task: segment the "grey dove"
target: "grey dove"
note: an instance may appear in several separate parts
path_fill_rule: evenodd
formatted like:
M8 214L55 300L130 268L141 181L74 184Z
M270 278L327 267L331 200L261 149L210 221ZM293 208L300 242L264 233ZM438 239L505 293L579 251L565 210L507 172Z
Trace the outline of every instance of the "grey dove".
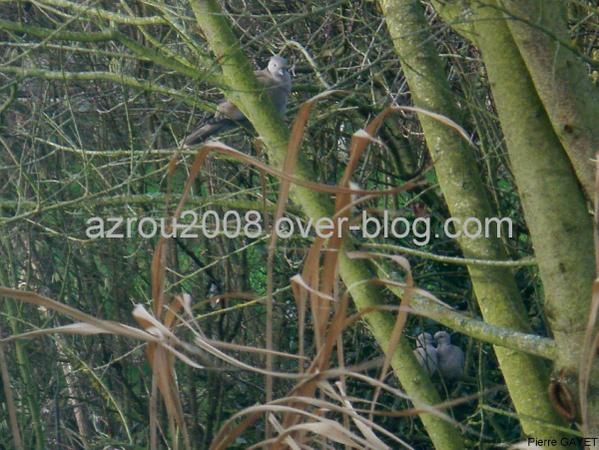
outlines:
M260 85L264 87L264 92L268 94L277 112L282 116L285 114L289 95L291 90L291 78L289 73L286 59L279 56L274 56L270 58L267 68L255 72L255 75ZM217 105L217 110L214 116L206 122L202 124L188 135L183 141L183 145L193 145L204 140L217 133L233 127L237 125L248 125L249 123L241 111L232 103L228 101L224 101Z
M450 335L445 331L437 331L434 336L437 346L438 370L443 379L448 380L455 380L462 377L464 370L464 352L458 347L452 344Z
M421 333L416 338L416 349L414 350L414 354L420 364L431 376L437 371L438 361L437 351L433 345L433 336L429 333Z

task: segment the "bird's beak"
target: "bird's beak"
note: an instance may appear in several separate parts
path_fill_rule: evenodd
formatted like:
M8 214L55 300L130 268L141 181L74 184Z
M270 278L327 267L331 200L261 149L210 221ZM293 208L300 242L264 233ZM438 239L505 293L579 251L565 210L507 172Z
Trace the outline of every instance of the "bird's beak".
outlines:
M279 71L277 72L279 76L283 77L283 75L284 77L287 71L285 68L281 68L283 69L279 69Z

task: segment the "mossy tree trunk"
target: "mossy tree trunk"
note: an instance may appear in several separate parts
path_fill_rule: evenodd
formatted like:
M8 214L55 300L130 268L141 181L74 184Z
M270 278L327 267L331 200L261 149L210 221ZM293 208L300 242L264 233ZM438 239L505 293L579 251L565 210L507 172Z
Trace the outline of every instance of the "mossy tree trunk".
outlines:
M596 121L599 116L599 91L593 84L587 73L587 69L571 46L567 25L567 2L552 0L504 0L496 6L504 6L506 22L529 73L537 94L551 123L554 132L567 154L581 184L590 200L594 198L594 183L595 165L592 160L595 152L599 149L599 128Z
M577 393L577 379L591 299L591 288L595 275L593 227L584 196L567 155L563 148L532 80L498 3L493 1L485 4L474 3L472 9L478 44L482 52L495 102L506 141L509 156L524 210L524 214L531 236L544 288L546 314L558 349L554 371L561 374L571 393ZM595 436L599 431L598 386L594 385L589 392L591 423L589 429ZM590 379L599 382L595 373Z
M420 2L415 0L380 0L390 34L404 70L414 104L419 107L445 116L457 122L461 122L441 61L437 54ZM420 120L441 188L452 216L463 223L468 217L475 217L481 220L496 216L491 207L472 148L450 127L425 115L420 115ZM495 346L495 351L510 393L525 432L538 437L559 439L560 434L547 425L562 423L551 407L547 393L548 371L542 360L529 355ZM513 277L510 271L506 269L471 265L468 269L479 306L486 321L491 324L526 332L530 331L525 310ZM471 239L463 237L458 240L465 257L493 260L502 260L507 257L500 239L487 238Z
M276 167L281 168L287 151L288 129L277 115L271 105L258 95L258 88L251 69L217 3L213 0L191 1L191 3L197 20L212 50L221 64L225 84L232 88L228 93L229 99L235 103L251 122L266 144L269 157ZM392 367L406 392L416 404L422 403L432 405L440 402L440 397L430 379L423 375L422 369L413 355L412 350L406 339L402 339L391 359ZM339 272L345 284L349 286L354 301L360 310L369 309L381 304L385 294L381 289L368 282L374 274L366 262L349 258L346 253L350 248L346 244L339 256ZM460 432L446 421L434 415L424 413L420 416L436 448L447 450L462 450L464 446ZM332 205L326 196L318 194L308 189L296 186L291 191L293 199L301 206L309 217L315 220L322 217L331 216ZM369 313L366 317L373 334L382 349L388 348L395 320L391 314L378 311ZM300 157L294 175L308 180L310 172L305 161Z

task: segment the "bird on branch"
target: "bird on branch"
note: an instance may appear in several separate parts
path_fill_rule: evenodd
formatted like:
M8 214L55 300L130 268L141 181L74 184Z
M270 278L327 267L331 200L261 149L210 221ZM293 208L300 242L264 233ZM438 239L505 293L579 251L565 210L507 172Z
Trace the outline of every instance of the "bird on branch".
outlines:
M255 75L260 85L264 87L264 92L268 94L278 114L282 116L285 114L289 95L291 90L291 77L289 73L286 59L279 56L272 56L269 61L268 66L264 69L255 72ZM211 136L236 126L248 126L249 122L243 114L234 104L229 101L224 101L218 104L216 112L213 117L202 123L183 140L183 146L189 146L194 145L203 141Z
M451 343L451 336L445 331L439 331L435 333L434 338L437 344L438 370L440 375L446 380L452 381L462 378L464 371L464 353L461 348Z

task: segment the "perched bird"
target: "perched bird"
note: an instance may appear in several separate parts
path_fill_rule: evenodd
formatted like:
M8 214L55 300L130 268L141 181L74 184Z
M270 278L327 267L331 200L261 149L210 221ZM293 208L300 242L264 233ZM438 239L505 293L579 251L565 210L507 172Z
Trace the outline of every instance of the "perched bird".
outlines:
M264 93L268 94L276 110L281 116L285 114L289 95L291 90L291 78L289 73L286 59L279 56L274 56L270 58L267 68L255 72L256 77L260 85L264 87ZM217 111L213 117L206 122L202 124L184 139L183 145L193 145L204 140L217 133L233 127L237 125L248 125L249 123L241 111L232 103L228 101L224 101L217 105Z
M464 370L464 352L458 347L452 344L450 335L445 331L437 331L434 336L437 346L438 370L443 379L448 380L455 380L462 377Z
M414 350L414 354L420 364L431 376L436 372L438 365L438 358L437 351L433 345L433 336L429 333L420 333L416 339L416 349Z

